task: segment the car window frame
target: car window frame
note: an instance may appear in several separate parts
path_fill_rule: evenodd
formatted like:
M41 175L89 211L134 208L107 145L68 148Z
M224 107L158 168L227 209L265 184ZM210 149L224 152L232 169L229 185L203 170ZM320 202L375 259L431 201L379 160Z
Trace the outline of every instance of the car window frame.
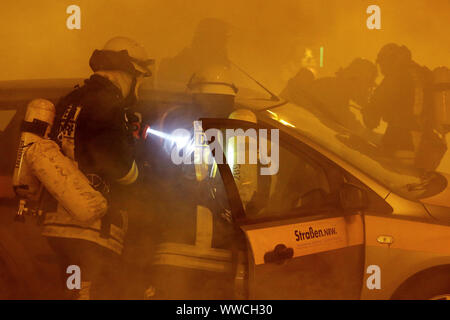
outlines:
M306 144L285 132L265 121L260 121L256 124L251 122L233 119L215 118L201 118L203 130L214 129L235 129L240 128L245 130L250 128L257 129L279 129L280 137L280 145L288 149L295 155L299 155L307 158L313 161L323 169L330 188L330 192L336 190L345 179L342 168ZM224 164L217 164L227 194L231 210L233 223L238 226L283 220L303 218L312 218L318 216L336 217L346 215L339 208L327 207L315 209L295 208L284 211L286 213L280 216L265 217L257 218L249 218L245 213L240 194L229 166L226 162L226 154L221 150L217 150L223 154ZM331 178L330 171L334 171L334 175L339 175L339 178ZM309 210L312 214L304 215L305 210ZM336 213L330 215L330 212Z

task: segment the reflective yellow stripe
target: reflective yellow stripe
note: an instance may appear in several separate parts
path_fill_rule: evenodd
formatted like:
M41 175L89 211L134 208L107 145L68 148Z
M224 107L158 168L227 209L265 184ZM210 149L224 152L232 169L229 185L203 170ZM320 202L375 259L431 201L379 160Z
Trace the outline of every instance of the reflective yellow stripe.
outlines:
M138 176L138 169L136 164L134 160L131 168L129 172L123 177L117 180L117 182L124 185L128 185L134 183L136 180Z
M218 167L216 162L214 161L211 173L210 178L215 178L216 176Z
M197 208L197 215L196 238L196 246L210 248L212 244L213 221L211 212L208 208L198 205Z
M219 272L229 272L231 269L231 250L208 248L204 248L192 245L177 243L164 243L157 246L155 252L154 265L167 265L200 270Z
M193 257L196 257L204 259L209 259L227 261L231 261L231 250L222 249L201 247L180 243L175 243L167 242L161 244L157 246L156 251L155 249L156 254L174 254Z
M231 262L227 262L201 259L194 257L189 257L177 255L167 254L157 254L155 256L154 265L169 265L178 267L194 269L199 270L219 272L229 272L231 269Z
M79 231L75 231L78 229L85 229L92 230L94 233L96 239L97 234L95 233L100 233L100 223L90 226L89 225L89 229L83 226L78 225L73 223L67 223L51 222L46 220L44 223L45 228L49 227L68 228L73 229L75 233L73 234L79 234ZM110 234L112 238L117 240L118 242L123 243L125 234L123 229L120 228L113 224L111 224L110 227Z
M105 247L115 252L120 255L123 249L123 245L117 241L111 238L106 239L101 237L100 236L99 232L93 230L80 228L79 227L61 226L47 225L43 227L42 236L56 237L76 239L80 239L89 241L94 242L101 246Z
M115 252L121 254L123 247L123 243L125 234L124 229L112 224L110 227L110 233L111 237L107 239L100 237L100 233L101 223L100 219L92 223L80 223L73 219L61 205L58 205L57 212L50 212L46 213L42 231L42 235L46 236L66 238L87 240L88 241L94 242ZM125 211L121 211L122 217L124 221L127 220L127 214Z
M47 225L57 224L62 225L73 225L74 227L95 229L100 233L101 225L101 220L99 219L91 223L82 223L78 221L73 219L67 211L60 205L58 205L57 212L50 212L46 213L44 222L44 226ZM122 217L122 224L123 224L121 228L111 223L111 236L123 242L128 226L128 214L126 211L120 210L120 213Z

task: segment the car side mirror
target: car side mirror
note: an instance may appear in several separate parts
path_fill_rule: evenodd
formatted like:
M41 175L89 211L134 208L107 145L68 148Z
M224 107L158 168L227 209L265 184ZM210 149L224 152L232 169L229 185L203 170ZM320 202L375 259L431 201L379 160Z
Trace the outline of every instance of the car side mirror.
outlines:
M341 187L339 191L339 203L341 208L345 211L354 211L366 209L368 206L368 196L366 190L354 184L348 183L344 183Z

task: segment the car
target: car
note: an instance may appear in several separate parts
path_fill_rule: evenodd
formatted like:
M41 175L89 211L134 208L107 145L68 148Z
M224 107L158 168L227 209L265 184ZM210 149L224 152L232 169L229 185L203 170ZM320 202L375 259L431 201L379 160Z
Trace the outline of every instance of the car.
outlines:
M233 172L233 166L228 163L217 164L224 183L234 221L246 237L248 259L247 274L247 297L254 299L447 299L450 286L450 203L448 183L450 174L433 172L425 174L409 166L391 162L382 156L375 158L373 150L364 154L363 148L354 148L342 138L344 130L337 132L321 122L306 109L287 103L281 106L255 112L258 117L257 125L229 119L202 119L203 129L218 128L222 130L244 128L279 130L279 170L275 175L266 177L266 191L256 190L264 193L259 204L252 203ZM373 283L374 269L379 277L379 283ZM241 167L240 171L253 166L248 164ZM248 211L250 207L259 209Z
M224 131L228 129L244 129L244 134L267 132L270 137L277 134L279 139L267 144L269 150L279 152L278 171L271 175L253 175L262 167L267 167L268 163L244 164L239 168L240 176L258 177L245 187L239 180L233 163L216 161L209 165L218 170L208 182L208 194L217 204L215 213L222 215L233 230L233 238L227 246L210 250L203 248L204 256L190 257L192 246L182 246L186 260L202 269L222 274L232 289L228 298L249 299L448 299L450 295L450 200L448 182L450 174L435 172L424 173L407 164L385 157L373 143L357 138L346 130L319 118L307 108L299 106L270 94L254 95L255 90L241 90L241 96L236 97L236 108L251 110L257 117L257 123L234 119L200 118L203 130ZM7 82L0 83L0 113L7 111L10 119L0 133L2 190L0 205L2 228L0 235L0 269L6 276L1 278L4 298L58 298L56 259L39 233L39 229L30 218L23 224L13 223L17 203L10 185L21 122L28 101L37 96L55 101L80 81L80 79ZM142 105L145 120L152 125L158 121L168 106L191 104L190 94L144 90ZM180 255L180 247L170 243L159 243L154 249L127 255L129 260L147 258L153 266L166 267L174 264L172 258ZM228 156L229 140L225 140L222 151Z
M211 215L229 215L230 224L243 236L228 248L207 247L210 251L199 255L186 252L202 251L194 246L188 250L169 243L161 244L157 264L169 266L173 257L187 254L192 261L185 261L185 267L196 268L210 271L234 273L235 298L272 299L448 299L450 290L450 190L448 186L450 174L441 172L427 172L417 168L407 159L397 159L386 156L376 142L362 138L326 118L319 117L308 107L300 106L272 95L263 99L236 99L237 108L251 109L257 119L257 123L240 120L207 118L199 119L205 134L209 130L221 132L213 141L222 141L219 148L214 144L216 164L210 164L211 173L216 165L219 170L204 197L212 196L222 207ZM263 144L274 131L280 136L262 150L258 149L257 155L267 154L267 149L279 150L277 170L273 175L259 175L258 170L273 165L274 159L257 164L243 163L236 169L236 156L229 151L232 139L226 137L226 132L231 131ZM266 132L262 141L260 132ZM210 265L201 263L206 259ZM222 160L228 156L228 163Z

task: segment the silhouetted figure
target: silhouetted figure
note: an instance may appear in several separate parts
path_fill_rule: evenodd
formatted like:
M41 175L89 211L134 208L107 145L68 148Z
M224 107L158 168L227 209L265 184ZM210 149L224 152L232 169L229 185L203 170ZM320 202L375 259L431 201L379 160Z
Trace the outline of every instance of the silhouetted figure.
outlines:
M315 79L314 73L309 69L303 67L298 71L296 75L289 80L286 86L280 94L281 97L295 103L302 104L305 99L304 92L307 88Z
M229 34L228 25L222 20L211 18L207 18L200 21L197 27L190 46L184 49L174 57L163 59L160 64L158 72L158 83L160 87L173 90L185 90L188 82L193 73L206 68L212 65L216 65L229 66L229 62L227 48Z
M378 54L377 61L384 78L380 85L376 88L369 104L363 111L364 122L368 128L373 129L379 125L381 119L387 122L387 128L382 140L382 147L385 153L407 163L413 164L417 167L430 170L436 168L446 149L445 142L435 131L434 113L431 88L433 81L431 70L412 61L410 49L391 43L384 46ZM435 160L429 160L432 155Z
M81 221L58 200L57 207L46 212L43 223L42 232L57 255L64 276L69 265L78 265L81 269L81 290L69 292L78 295L78 299L108 299L120 297L122 293L119 284L122 252L128 225L128 201L139 176L139 171L135 159L135 149L136 141L133 135L134 115L131 111L138 99L138 90L146 77L151 76L150 63L144 48L133 40L125 37L114 37L107 42L102 50L95 50L89 60L89 64L94 73L90 78L84 81L84 85L75 89L60 100L56 107L56 116L51 136L60 147L67 161L76 165L95 190L100 191L107 202L108 210L101 217L92 216L90 220ZM66 172L66 168L60 166L61 162L53 166L55 171ZM66 187L65 193L81 192ZM76 205L79 198L73 197L72 202Z
M232 285L228 280L231 276L228 271L222 270L224 263L209 260L207 252L227 252L231 245L234 234L232 225L227 219L226 211L219 203L227 203L224 191L220 192L221 184L215 185L221 179L218 172L212 176L213 168L209 149L201 140L201 128L193 123L200 118L227 118L234 108L235 96L238 90L233 81L228 67L214 64L203 69L195 70L188 78L185 84L192 96L192 105L174 106L166 111L161 120L159 130L174 135L174 130L181 128L191 132L183 147L171 140L165 140L160 148L163 152L158 161L163 168L163 182L159 184L160 188L168 187L162 192L167 210L154 222L161 226L159 236L156 240L158 244L155 252L156 262L152 272L153 277L152 288L154 292L153 299L228 299L233 297ZM174 151L190 159L192 163L172 164L172 156ZM184 257L175 262L170 260L175 255ZM167 247L170 247L171 253L167 254ZM200 164L199 158L204 159Z
M290 80L282 95L289 100L314 112L321 120L326 122L331 125L340 125L354 133L359 134L363 134L365 129L350 109L350 101L352 100L361 106L367 105L371 90L375 85L375 81L377 74L376 66L371 62L365 59L357 58L348 66L339 70L334 77L327 77L321 78L311 81L312 75L305 70L300 70L297 76Z

